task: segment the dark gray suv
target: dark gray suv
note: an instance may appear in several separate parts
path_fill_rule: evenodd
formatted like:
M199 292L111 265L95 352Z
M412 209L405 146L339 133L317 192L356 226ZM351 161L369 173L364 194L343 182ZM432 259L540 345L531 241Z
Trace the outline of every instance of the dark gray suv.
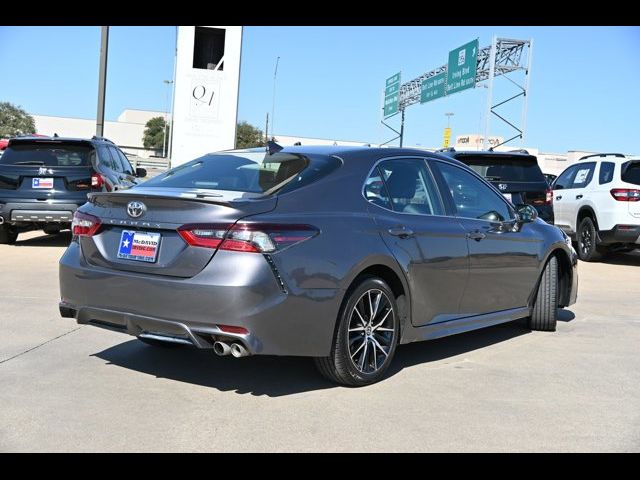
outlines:
M355 386L370 384L383 377L399 344L432 339L527 317L531 329L555 331L557 308L575 303L577 291L577 257L566 234L540 220L531 205L513 207L490 183L458 161L442 155L407 149L293 147L274 153L256 149L208 154L123 192L90 194L90 201L76 212L73 222L74 239L60 261L61 314L82 323L127 333L153 345L185 344L237 357L259 354L313 356L321 372L334 382Z

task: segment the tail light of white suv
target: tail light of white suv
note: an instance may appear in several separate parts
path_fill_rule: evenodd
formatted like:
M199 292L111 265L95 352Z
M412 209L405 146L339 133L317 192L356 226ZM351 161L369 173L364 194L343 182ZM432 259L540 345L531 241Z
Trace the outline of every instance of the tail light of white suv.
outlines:
M640 201L640 190L638 189L616 188L609 191L615 200L619 201L636 202Z

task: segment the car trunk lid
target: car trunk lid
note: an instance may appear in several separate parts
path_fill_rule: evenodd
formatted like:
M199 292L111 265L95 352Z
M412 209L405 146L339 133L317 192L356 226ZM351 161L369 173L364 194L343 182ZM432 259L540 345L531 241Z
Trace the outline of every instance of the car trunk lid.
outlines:
M146 188L138 187L125 192L90 194L90 206L82 210L100 219L101 225L99 232L90 237L79 237L83 253L88 263L105 268L148 274L182 277L192 277L201 271L215 255L217 249L188 245L177 230L185 224L214 225L227 229L240 219L252 215L269 212L275 208L277 201L276 197L264 197L260 195L236 192L189 189ZM132 258L131 241L140 246L149 243L153 256ZM132 217L141 211L138 217Z

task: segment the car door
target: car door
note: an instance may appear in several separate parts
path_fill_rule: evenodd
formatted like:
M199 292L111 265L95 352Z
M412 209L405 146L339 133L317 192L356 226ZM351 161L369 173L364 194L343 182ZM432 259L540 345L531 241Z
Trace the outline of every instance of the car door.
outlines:
M469 263L465 232L455 218L446 216L443 202L428 166L423 158L409 158L403 157L384 160L373 169L364 187L364 195L370 203L369 209L387 246L405 272L411 291L411 316L413 325L418 326L459 317L459 305L467 279Z
M564 217L572 231L577 231L577 219L579 207L584 203L589 200L589 192L592 188L589 188L593 178L596 164L595 162L585 162L576 165L575 175L572 178L572 183L561 193L564 212Z
M542 240L531 223L518 223L513 209L500 193L477 175L462 167L448 163L437 161L435 163L437 170L436 174L445 199L455 210L457 219L466 233L469 256L469 270L468 281L461 300L460 311L461 316L477 315L527 306L529 296L537 281L539 256L542 249Z
M553 188L554 206L554 224L568 233L574 233L571 220L571 216L568 211L567 204L571 194L570 191L565 192L565 190L570 189L579 166L580 165L572 165L563 171L554 182L552 188Z

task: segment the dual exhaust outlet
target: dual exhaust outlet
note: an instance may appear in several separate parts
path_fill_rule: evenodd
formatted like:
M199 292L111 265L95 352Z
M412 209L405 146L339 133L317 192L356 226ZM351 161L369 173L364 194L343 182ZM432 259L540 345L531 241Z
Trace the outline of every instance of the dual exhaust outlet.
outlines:
M216 341L213 346L214 351L217 355L221 356L225 356L230 354L237 358L245 357L250 355L249 351L240 343L229 343L221 341Z

